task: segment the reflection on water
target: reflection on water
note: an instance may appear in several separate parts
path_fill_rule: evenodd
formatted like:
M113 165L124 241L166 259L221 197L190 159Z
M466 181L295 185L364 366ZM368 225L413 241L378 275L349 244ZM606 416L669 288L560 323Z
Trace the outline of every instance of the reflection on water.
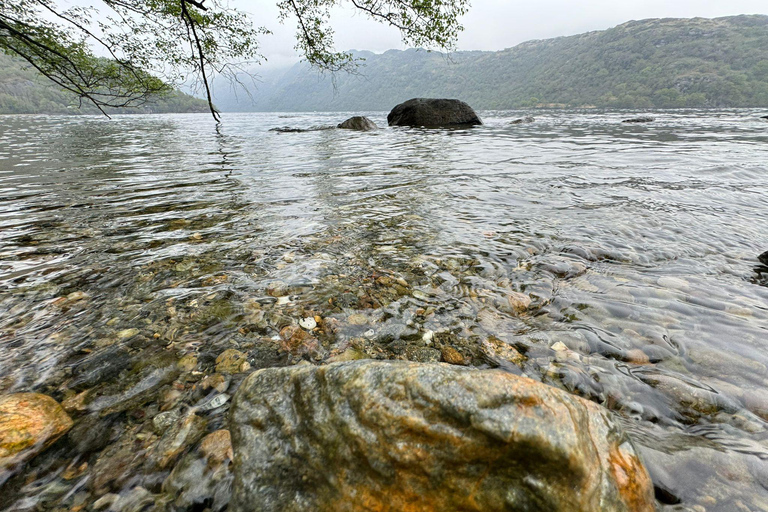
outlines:
M112 121L86 117L3 117L0 130L0 393L35 390L65 402L76 423L71 433L8 479L3 490L11 509L82 509L108 493L166 496L176 487L165 482L173 466L157 455L164 431L151 421L162 412L197 406L211 431L224 426L227 404L211 409L201 405L222 389L231 395L244 373L222 371L220 353L235 348L253 368L356 357L394 358L501 367L579 394L613 410L643 449L662 505L670 510L768 510L768 270L755 259L768 244L768 125L751 111L676 111L655 113L655 124L622 125L626 113L562 112L538 114L535 124L509 125L521 112L487 112L485 126L457 131L386 129L371 133L329 130L301 133L269 132L287 122L298 128L336 124L346 115L230 114L219 129L201 115L119 117ZM309 339L293 335L293 325L312 316L319 326ZM384 113L370 115L382 127Z

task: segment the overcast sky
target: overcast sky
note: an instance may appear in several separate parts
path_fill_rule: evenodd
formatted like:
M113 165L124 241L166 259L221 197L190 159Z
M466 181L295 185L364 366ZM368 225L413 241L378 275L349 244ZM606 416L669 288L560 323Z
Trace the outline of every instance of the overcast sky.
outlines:
M630 20L666 17L714 17L741 14L768 14L768 0L536 0L472 0L470 11L463 20L465 30L459 40L459 50L499 50L513 46L523 41L576 34L588 31L605 29ZM380 52L393 48L404 49L398 31L368 20L350 8L338 8L334 13L335 40L338 50L356 49ZM271 30L275 33L261 38L262 51L269 59L268 66L283 66L297 61L298 57L293 50L295 28L292 20L282 25L277 21L276 0L231 0L233 5L253 15L255 22Z

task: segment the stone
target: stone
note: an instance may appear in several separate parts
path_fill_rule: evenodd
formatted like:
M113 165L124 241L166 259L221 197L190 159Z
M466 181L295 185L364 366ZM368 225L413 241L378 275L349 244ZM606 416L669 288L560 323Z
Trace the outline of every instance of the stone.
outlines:
M516 292L509 292L507 297L510 308L516 313L523 313L527 311L530 306L532 302L531 298L527 294Z
M18 393L0 396L0 483L4 480L3 473L17 464L33 457L51 445L72 427L73 422L59 403L49 396L37 393Z
M179 421L181 416L179 412L174 410L158 413L152 420L152 424L154 432L159 435L163 435L168 430Z
M221 429L208 434L201 442L200 446L200 450L210 466L216 466L234 458L232 450L230 430Z
M216 372L223 374L235 374L244 372L250 369L250 365L247 360L247 356L242 352L235 349L227 349L216 358Z
M626 119L621 122L625 123L647 123L654 122L655 118L648 116L641 116L639 117Z
M177 367L184 372L189 372L195 369L198 363L197 357L193 354L187 354L182 357L177 363Z
M350 315L347 319L348 323L352 325L364 325L368 324L368 317L365 315L357 313Z
M654 511L653 485L632 444L606 410L593 403L529 379L498 370L479 370L438 363L423 364L406 362L365 360L318 366L307 365L259 370L244 380L234 398L229 422L236 462L231 511L381 511L492 511L497 510Z
M338 128L343 129L347 129L361 131L370 131L378 129L378 126L372 121L366 117L362 116L355 116L346 120L338 125Z
M172 500L171 504L162 510L175 511L189 511L198 510L221 511L225 510L229 502L233 477L230 464L220 464L212 466L201 453L191 452L182 458L162 484L162 490L165 495Z
M295 356L300 356L305 355L316 356L323 352L317 339L298 326L286 326L280 332L280 349Z
M446 346L441 348L442 359L447 363L457 365L461 365L465 364L465 360L463 355L453 347Z
M453 127L464 127L483 124L473 109L467 103L454 99L444 99L414 98L394 107L387 117L389 126L404 126L434 128Z
M758 256L758 260L764 265L768 266L768 251L767 251L765 252L764 252Z
M125 339L130 338L140 333L139 329L133 328L128 328L130 329L125 329L117 332L117 337L120 339Z
M317 327L317 321L312 317L305 317L307 318L303 318L299 321L299 325L304 329L310 331L316 327Z
M161 470L170 467L184 451L203 437L207 423L205 419L193 413L191 413L171 426L163 435L149 455L149 462L151 466Z
M527 124L535 122L535 118L531 116L525 116L525 117L513 120L510 124L514 125L519 124Z

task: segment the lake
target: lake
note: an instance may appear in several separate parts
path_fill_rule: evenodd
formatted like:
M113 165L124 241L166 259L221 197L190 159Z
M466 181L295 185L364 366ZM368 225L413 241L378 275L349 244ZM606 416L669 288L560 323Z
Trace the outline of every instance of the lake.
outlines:
M247 372L259 368L360 358L436 361L512 371L579 395L611 409L642 452L664 510L768 510L768 272L756 258L768 248L768 124L758 110L680 110L652 112L653 124L623 124L635 112L585 111L536 111L534 124L509 124L529 112L480 112L486 125L466 130L383 129L368 133L337 130L279 133L270 128L331 126L356 113L226 114L219 128L205 115L87 117L3 116L0 124L0 393L39 391L64 402L76 423L70 433L6 480L2 510L81 510L109 492L127 494L140 488L156 498L173 466L151 463L163 426L152 420L162 413L196 406L206 418L208 431L226 426L227 400ZM285 330L300 321L318 324L317 335L309 340L290 338ZM224 350L235 356L236 372L221 372ZM386 126L386 112L367 113L380 126ZM153 500L143 494L134 501L145 507Z

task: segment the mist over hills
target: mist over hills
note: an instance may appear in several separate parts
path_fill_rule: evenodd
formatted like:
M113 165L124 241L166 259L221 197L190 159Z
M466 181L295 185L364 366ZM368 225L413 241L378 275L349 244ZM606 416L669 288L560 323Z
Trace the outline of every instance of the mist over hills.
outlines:
M255 70L261 81L248 87L253 98L222 83L217 83L215 101L222 111L316 111L389 110L396 104L413 97L458 97L478 109L502 109L543 107L667 108L688 107L768 107L768 15L744 15L712 19L652 19L629 22L607 30L551 39L531 41L497 52L474 51L444 54L413 49L404 51L391 50L381 54L353 52L366 60L358 75L338 74L334 77L320 75L303 62L285 70Z

